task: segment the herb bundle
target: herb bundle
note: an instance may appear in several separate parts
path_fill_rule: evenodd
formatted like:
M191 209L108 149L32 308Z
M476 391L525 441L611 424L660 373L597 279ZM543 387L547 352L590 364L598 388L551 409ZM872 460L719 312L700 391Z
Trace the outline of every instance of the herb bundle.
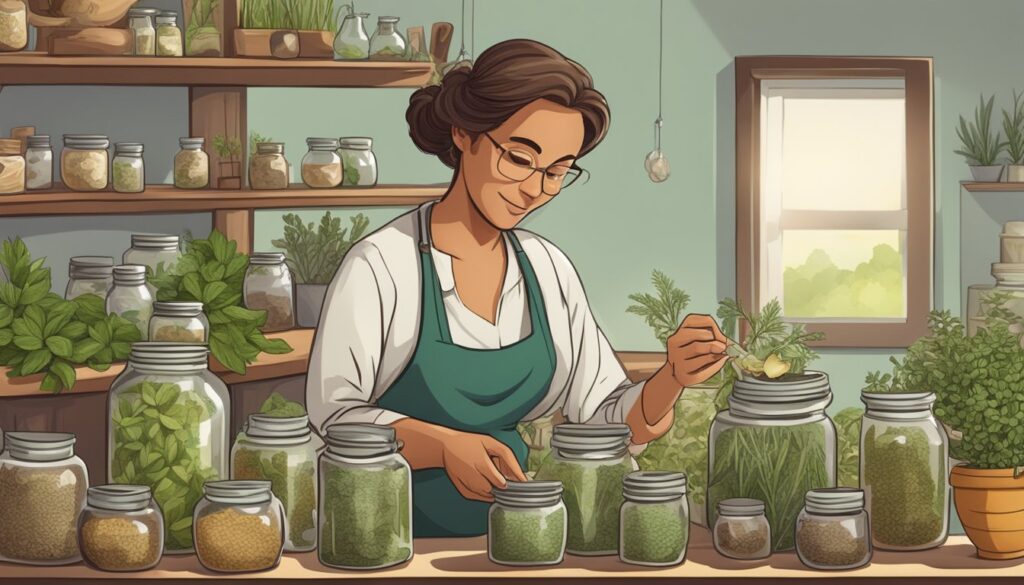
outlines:
M749 355L739 361L739 366L748 372L762 379L772 378L769 366L774 362L783 366L779 371L793 375L803 374L807 366L819 356L808 346L808 342L825 339L823 333L818 332L812 333L807 332L804 325L799 323L785 323L781 305L777 299L773 299L757 313L747 312L736 300L728 298L721 301L718 316L730 324L735 324L741 321L748 323L749 331L742 346ZM725 335L732 336L735 330L735 325L731 325Z
M676 287L674 281L661 271L654 270L651 279L656 291L657 296L646 293L636 293L629 295L629 299L637 303L626 308L627 313L635 314L644 318L646 322L654 331L655 335L662 345L666 344L668 339L680 326L684 311L690 302L690 296L684 291Z
M322 218L318 227L313 223L305 224L298 215L290 213L283 216L285 225L283 238L273 240L272 244L285 252L287 263L298 284L328 284L332 279L345 254L357 241L363 237L369 225L369 219L363 214L352 215L350 228L341 228L341 217L333 217L329 210Z

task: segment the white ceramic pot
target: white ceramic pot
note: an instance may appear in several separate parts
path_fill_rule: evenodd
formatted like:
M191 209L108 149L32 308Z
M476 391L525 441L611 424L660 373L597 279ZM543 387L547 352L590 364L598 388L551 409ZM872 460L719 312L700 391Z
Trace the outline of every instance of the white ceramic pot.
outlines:
M318 324L327 290L328 284L297 284L295 288L296 294L296 310L297 326L304 328L315 328Z
M977 182L999 182L1003 171L1004 165L970 165L970 169L974 180Z
M1006 166L1006 182L1024 182L1024 164L1011 164Z

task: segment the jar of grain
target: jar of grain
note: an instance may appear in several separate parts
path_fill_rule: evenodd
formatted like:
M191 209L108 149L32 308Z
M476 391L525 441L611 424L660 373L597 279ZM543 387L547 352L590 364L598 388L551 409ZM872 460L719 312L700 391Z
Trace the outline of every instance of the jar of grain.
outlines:
M205 344L208 340L209 321L203 311L203 303L197 302L155 302L153 315L149 323L149 341L196 344Z
M86 466L74 453L75 435L63 433L8 432L6 436L6 449L0 456L0 560L35 565L58 565L74 563L81 559L77 536L78 518L85 505L88 477Z
M113 284L113 258L109 257L87 256L77 256L71 258L69 262L69 278L65 293L65 300L71 300L85 294L94 294L105 300L109 289Z
M133 324L139 329L142 341L148 338L149 323L153 310L153 296L146 284L146 267L141 265L121 265L113 268L114 283L106 298L106 313L115 313Z
M307 138L308 152L302 160L301 171L303 182L311 188L334 188L341 184L343 167L341 158L337 151L339 147L339 140L330 138Z
M167 57L179 57L183 56L183 47L182 32L177 23L177 12L171 11L162 11L156 17L156 55Z
M862 490L842 488L813 489L806 494L804 507L796 520L796 548L799 558L803 564L813 569L842 570L857 568L868 563L872 555L872 549L868 515L864 508L864 494Z
M146 570L155 566L162 556L164 534L163 517L153 498L149 487L138 485L106 485L88 488L87 504L79 520L78 535L82 556L87 563L100 570L117 572Z
M340 148L339 152L342 158L344 169L344 178L342 186L349 187L366 187L376 185L378 175L377 162L372 147L372 138L366 137L344 137L339 139Z
M648 566L672 566L683 562L687 549L689 533L689 513L686 495L687 479L684 473L653 471L639 471L627 475L623 481L623 494L625 498L620 514L620 530L619 553L620 560L626 563Z
M154 56L156 53L156 30L153 23L153 17L158 16L161 12L157 9L149 8L131 8L128 13L130 21L130 26L133 36L133 55L138 56Z
M143 156L144 145L140 143L116 143L112 168L112 184L114 191L122 193L138 193L143 191L145 187L145 180Z
M21 153L21 141L16 139L0 139L0 195L24 193L26 185L26 162Z
M267 319L261 329L264 333L292 329L295 325L293 279L282 253L257 253L252 254L244 279L243 290L246 308L253 310L263 310L267 312Z
M184 137L179 139L180 149L174 159L174 186L183 189L202 189L208 187L210 175L208 154L203 150L205 139L201 137Z
M258 143L256 154L251 158L249 170L249 182L251 188L259 190L286 189L289 185L289 164L284 155L284 143Z
M108 172L109 162L108 157L109 139L104 135L65 134L64 139L64 147L61 154L61 178L65 185L73 191L88 192L106 189L108 182Z
M724 500L718 503L718 518L713 528L713 538L715 549L725 557L741 560L750 560L767 558L771 553L771 532L769 523L765 515L765 506L762 501L748 498L733 498Z
M563 486L559 481L538 481L522 482L508 481L505 489L493 488L494 502L488 511L488 557L494 563L519 566L553 565L562 562L564 556L567 530L566 508L561 497Z
M28 42L27 13L26 3L22 0L0 0L0 51L19 51L25 48Z
M194 514L193 527L196 552L201 564L209 570L224 572L250 572L271 569L279 564L284 543L284 513L280 501L272 494L270 481L247 480L226 480L205 483L204 496L196 506Z
M53 154L49 135L35 135L27 138L26 163L26 189L31 190L41 190L53 188Z

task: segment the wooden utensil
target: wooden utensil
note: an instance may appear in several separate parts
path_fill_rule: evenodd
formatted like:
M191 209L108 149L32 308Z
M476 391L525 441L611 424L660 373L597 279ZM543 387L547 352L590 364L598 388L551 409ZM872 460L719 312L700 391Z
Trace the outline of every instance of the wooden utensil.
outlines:
M431 28L430 49L430 54L433 61L438 67L443 66L448 60L448 56L451 43L453 36L454 27L452 23L446 22L438 22L433 24Z

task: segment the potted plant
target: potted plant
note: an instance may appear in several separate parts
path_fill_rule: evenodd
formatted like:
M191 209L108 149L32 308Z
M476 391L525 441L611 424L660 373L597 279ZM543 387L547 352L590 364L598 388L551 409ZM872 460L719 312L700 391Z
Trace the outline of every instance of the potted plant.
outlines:
M970 167L974 180L980 182L999 182L1004 166L995 162L1007 144L1002 139L1001 133L997 130L993 131L991 122L994 96L990 97L987 101L981 96L979 106L975 111L974 122L968 122L960 115L957 134L962 144L962 148L955 151L966 159Z
M1006 169L1007 182L1024 182L1024 101L1024 97L1015 90L1013 94L1014 104L1012 113L1003 109L1003 130L1006 135L1007 141L1006 151L1010 161Z
M369 225L369 220L363 213L352 216L350 228L341 228L341 217L333 217L329 210L321 219L318 227L313 223L305 224L298 215L290 213L283 216L285 225L283 238L271 241L274 246L283 250L296 284L296 316L298 327L317 327L327 289L344 256L354 243L363 237Z
M229 138L224 135L216 135L213 139L213 146L219 158L220 173L218 179L218 189L240 189L242 184L241 175L241 163L240 158L242 149L240 141L236 138Z

